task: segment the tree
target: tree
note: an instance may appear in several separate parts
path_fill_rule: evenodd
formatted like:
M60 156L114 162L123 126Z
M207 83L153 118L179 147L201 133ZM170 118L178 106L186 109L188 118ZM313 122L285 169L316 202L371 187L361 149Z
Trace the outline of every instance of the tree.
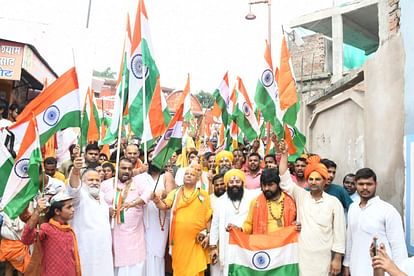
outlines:
M109 79L115 79L116 72L112 71L113 70L109 67L108 67L103 71L98 71L94 70L93 72L93 76Z
M204 108L208 108L212 107L214 103L214 99L212 94L209 93L202 90L201 90L195 95L202 106Z

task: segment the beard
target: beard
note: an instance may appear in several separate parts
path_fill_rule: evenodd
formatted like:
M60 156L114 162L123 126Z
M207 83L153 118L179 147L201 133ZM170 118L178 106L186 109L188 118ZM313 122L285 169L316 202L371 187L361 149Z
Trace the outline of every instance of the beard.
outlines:
M219 167L219 172L220 174L224 174L232 168L227 166L226 166L223 166Z
M87 191L88 189L88 193L94 198L97 199L99 196L100 192L100 188L98 187L91 186L93 187L88 186Z
M273 192L268 190L264 192L264 195L267 200L270 200L276 197L277 195L277 191Z
M154 173L159 173L161 170L159 168L152 164L152 162L148 162L148 172L149 174Z
M229 186L227 189L227 194L230 200L235 201L241 201L242 198L244 193L244 188L242 187L235 186L230 188Z
M227 191L224 189L214 189L214 195L217 197L219 197L225 193Z

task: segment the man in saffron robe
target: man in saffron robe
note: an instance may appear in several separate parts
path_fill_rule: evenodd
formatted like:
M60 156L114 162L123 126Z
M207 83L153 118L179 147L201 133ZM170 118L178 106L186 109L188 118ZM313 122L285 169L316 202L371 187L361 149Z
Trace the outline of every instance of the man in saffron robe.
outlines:
M208 245L208 239L212 212L209 195L206 191L196 187L197 179L197 172L192 168L187 168L184 175L184 185L170 192L165 200L161 200L157 195L153 194L153 200L158 209L163 210L171 209L170 242L170 253L172 253L172 261L173 273L176 275L185 276L204 275L204 271L207 267L208 259L206 248Z

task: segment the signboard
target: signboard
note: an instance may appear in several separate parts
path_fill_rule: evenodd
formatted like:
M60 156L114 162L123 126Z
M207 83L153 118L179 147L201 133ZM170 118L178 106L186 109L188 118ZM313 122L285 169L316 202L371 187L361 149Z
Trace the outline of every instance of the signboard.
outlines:
M15 80L20 80L21 72L21 68L23 56L23 45L18 43L3 41L0 40L0 79Z

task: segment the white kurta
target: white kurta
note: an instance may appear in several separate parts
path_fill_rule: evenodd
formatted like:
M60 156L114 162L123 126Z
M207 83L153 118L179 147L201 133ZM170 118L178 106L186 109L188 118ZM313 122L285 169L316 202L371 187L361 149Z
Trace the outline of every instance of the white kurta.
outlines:
M112 240L109 216L109 208L103 197L102 193L98 201L91 197L85 187L81 186L74 190L69 184L66 191L74 198L75 213L72 222L72 226L76 234L78 245L81 265L82 275L99 276L113 276L114 272L112 250Z
M159 211L153 202L149 201L144 209L144 219L146 243L146 275L150 276L157 275L165 275L165 261L164 257L168 238L168 234L170 219L170 211ZM147 173L142 173L135 177L136 181L143 184L148 187L153 191L157 182L152 177L152 176ZM156 191L161 191L165 190L165 181L164 174L162 174L159 179ZM165 218L164 231L161 230L161 225L159 216L161 216L161 222L163 222L164 216L168 216Z
M401 217L397 210L390 204L380 199L378 195L368 201L367 205L363 209L357 204L352 204L348 212L348 219L347 240L346 253L344 261L344 265L349 267L352 275L373 275L373 270L371 265L372 261L369 253L369 249L374 236L378 238L378 244L383 243L389 256L392 258L397 265L407 258L407 251L404 237L404 232Z
M241 201L233 202L231 201L226 193L216 199L213 208L213 215L210 233L210 245L219 245L219 262L214 267L212 270L212 276L224 275L228 275L228 265L227 261L229 233L226 230L227 225L230 223L242 228L248 214L251 201L259 195L261 190L252 190L244 189L243 197ZM236 207L238 207L238 211L237 213ZM216 266L219 265L219 270Z
M302 225L298 243L299 255L299 269L301 275L312 276L320 276L329 275L330 265L332 257L332 251L343 254L345 253L345 223L344 210L341 204L337 198L323 192L321 199L316 201L309 192L294 183L288 171L281 177L280 187L285 191L292 195L296 202L297 210L297 219Z

